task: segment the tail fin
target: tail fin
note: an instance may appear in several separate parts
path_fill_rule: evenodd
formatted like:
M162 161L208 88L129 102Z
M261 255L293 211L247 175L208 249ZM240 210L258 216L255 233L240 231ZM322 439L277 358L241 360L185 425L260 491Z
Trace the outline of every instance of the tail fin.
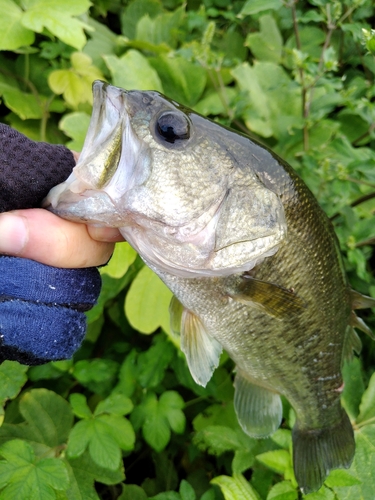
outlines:
M305 494L316 491L320 488L331 469L340 468L349 468L351 464L355 451L355 445L353 429L349 419L343 409L342 412L341 421L334 427L322 429L299 429L297 422L293 430L293 456L294 470L297 481L301 491Z

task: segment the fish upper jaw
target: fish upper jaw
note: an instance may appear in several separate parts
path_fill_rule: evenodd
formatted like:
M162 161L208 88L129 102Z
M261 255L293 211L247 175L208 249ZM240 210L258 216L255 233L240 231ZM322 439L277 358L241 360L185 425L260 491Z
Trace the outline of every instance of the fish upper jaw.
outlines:
M127 217L124 201L127 192L137 183L141 183L148 174L147 161L143 161L145 156L144 146L133 131L130 122L129 111L132 105L127 100L128 92L96 80L93 85L94 105L90 125L86 136L84 145L77 164L68 179L51 190L43 202L42 206L63 218L75 221L114 227L126 225Z

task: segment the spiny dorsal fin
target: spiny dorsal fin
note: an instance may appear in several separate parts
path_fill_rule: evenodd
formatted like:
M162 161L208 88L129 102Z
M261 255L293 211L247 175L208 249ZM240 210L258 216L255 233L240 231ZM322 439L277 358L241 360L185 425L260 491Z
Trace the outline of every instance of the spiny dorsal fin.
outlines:
M299 314L306 306L305 301L296 295L293 290L289 290L278 285L260 280L246 275L241 278L243 279L237 291L229 294L233 299L251 307L253 307L279 319L281 319L292 314Z
M375 337L372 331L366 324L363 320L363 319L359 317L352 311L351 314L350 318L349 323L352 327L357 328L365 333L373 340L375 340Z
M270 435L277 430L280 425L282 418L282 405L280 395L253 383L237 372L234 383L235 390L234 401L234 406L238 420L243 430L252 437L259 438L264 438Z
M220 357L222 350L221 344L208 334L202 322L199 317L187 309L180 303L176 297L173 297L170 304L171 326L173 334L181 336L181 350L185 354L190 372L196 383L205 387L208 382L211 378L213 372L219 364Z
M351 298L352 309L357 309L374 308L375 306L375 299L371 297L367 296L355 291L356 290L350 290Z

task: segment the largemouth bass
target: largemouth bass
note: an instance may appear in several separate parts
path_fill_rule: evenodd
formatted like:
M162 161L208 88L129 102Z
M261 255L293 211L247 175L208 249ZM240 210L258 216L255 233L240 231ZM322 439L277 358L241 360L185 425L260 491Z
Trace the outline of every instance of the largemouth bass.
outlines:
M330 222L307 187L290 166L270 151L243 135L210 121L156 92L128 91L95 81L93 116L79 161L68 181L52 189L45 203L54 213L70 220L117 227L146 263L175 294L171 304L171 323L181 336L181 345L194 380L205 387L217 365L223 348L236 363L234 405L240 425L252 437L267 437L279 427L282 417L281 395L286 397L295 410L296 422L293 431L293 456L295 476L302 491L306 493L319 489L331 469L350 466L355 450L352 426L339 401L343 386L341 366L361 345L353 325L371 333L353 312L354 308L374 306L375 302L350 290L342 264L337 240Z

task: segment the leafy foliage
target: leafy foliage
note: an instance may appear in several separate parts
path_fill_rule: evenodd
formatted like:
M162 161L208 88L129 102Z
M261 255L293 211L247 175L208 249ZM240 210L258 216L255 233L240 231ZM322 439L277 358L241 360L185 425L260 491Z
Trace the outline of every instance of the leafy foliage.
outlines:
M76 151L81 149L91 113L91 82L98 78L126 88L155 89L215 120L252 135L290 162L310 187L336 227L350 283L357 291L375 296L374 264L375 156L375 33L371 26L375 11L373 0L235 0L130 0L68 0L3 0L0 21L0 119L34 139L65 144ZM286 402L282 427L270 438L258 441L243 434L233 411L232 363L225 354L206 389L195 385L169 326L168 305L171 295L157 277L145 267L127 243L119 245L110 264L102 269L103 289L97 306L88 313L88 334L82 347L73 360L29 368L7 361L0 366L0 499L25 498L92 500L100 498L178 500L295 500L300 498L291 463L291 429L295 415ZM304 496L308 500L374 499L375 423L375 381L373 373L374 344L363 337L363 355L344 366L345 389L341 399L354 424L358 449L351 469L332 472L319 492ZM366 311L366 323L375 328L375 317Z

